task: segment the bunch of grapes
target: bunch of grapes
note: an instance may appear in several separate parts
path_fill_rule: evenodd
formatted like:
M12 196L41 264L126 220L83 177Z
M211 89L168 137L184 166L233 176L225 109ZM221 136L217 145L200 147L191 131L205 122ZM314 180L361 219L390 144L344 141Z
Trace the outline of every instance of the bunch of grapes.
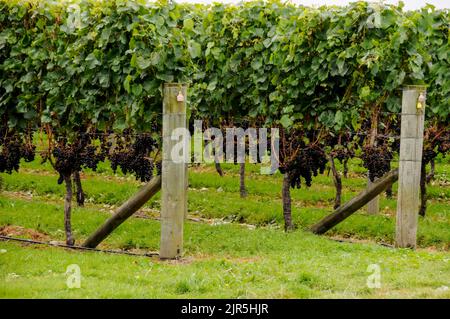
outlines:
M98 147L97 147L93 145L89 145L84 148L80 155L81 159L81 165L84 167L92 169L95 172L99 163L105 160L105 155L103 151L101 149L99 152Z
M423 151L422 160L422 165L427 165L433 159L437 156L437 154L434 150L428 149L427 149Z
M14 171L19 171L20 161L23 158L26 162L30 162L34 160L35 156L35 146L30 143L24 141L24 137L16 133L11 133L7 136L2 136L0 145L1 149L0 154L0 172L5 172L10 174Z
M334 158L338 159L341 164L347 161L353 157L355 156L355 152L352 150L348 148L344 147L341 147L334 150L332 154Z
M450 129L446 129L444 133L441 135L440 135L438 143L438 152L444 155L445 155L450 152Z
M159 160L156 164L157 175L160 176L161 176L162 170L162 162L160 161Z
M6 172L10 174L14 171L18 171L21 157L22 148L22 144L20 140L16 137L6 138L2 146L2 151L0 159L0 172Z
M393 153L386 144L378 146L367 146L363 148L362 158L363 162L363 166L368 169L369 175L369 179L373 182L377 178L382 177L385 173L389 172L391 168L390 164L393 157Z
M289 180L292 188L301 188L301 178L304 179L307 186L311 186L313 176L317 176L319 172L323 173L325 169L327 161L326 155L323 149L317 145L309 145L298 150L294 157L289 160L280 167L280 173L289 173Z
M3 156L5 159L5 171L10 174L11 174L13 170L18 171L21 157L22 153L22 145L23 147L22 141L17 137L15 136L7 140L3 147Z
M436 126L431 126L426 129L424 135L424 147L422 157L422 162L425 166L433 160L433 159L437 157L439 153L443 154L445 156L450 150L450 130L445 128L441 130Z
M157 142L148 134L143 134L139 135L132 141L131 131L125 131L123 138L119 138L109 157L113 171L116 172L119 166L124 174L130 173L135 173L137 179L141 180L143 182L148 181L153 177L154 164L151 158L148 157L152 151L157 148Z
M68 144L64 139L53 149L52 154L55 160L54 168L59 174L58 184L61 184L64 180L64 176L69 176L73 173L81 170L81 159L78 147L74 144Z
M329 146L332 150L330 154L332 157L338 159L341 164L347 161L356 155L353 149L355 145L354 146L354 141L350 132L345 132L338 135L328 134L323 140L325 145Z
M64 176L70 176L72 173L80 171L84 168L89 168L95 171L99 163L105 160L107 151L103 141L100 148L94 144L94 140L91 134L87 133L81 133L75 141L69 144L65 138L60 139L56 146L53 148L52 154L55 159L55 169L60 175L58 181L59 185L63 182Z
M30 162L34 161L35 157L36 150L36 146L32 144L26 143L24 143L21 152L22 150L21 156L26 162Z

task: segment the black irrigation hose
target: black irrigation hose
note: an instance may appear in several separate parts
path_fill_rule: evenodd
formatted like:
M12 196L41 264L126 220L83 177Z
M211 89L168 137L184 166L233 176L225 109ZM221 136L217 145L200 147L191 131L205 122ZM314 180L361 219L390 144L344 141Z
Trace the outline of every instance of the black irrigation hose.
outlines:
M95 248L90 248L79 246L71 246L63 244L45 242L26 239L0 235L0 240L11 241L15 241L27 243L32 244L45 245L54 247L58 247L71 249L76 250L81 250L99 252L115 254L120 254L136 256L148 257L159 256L159 253L154 252L146 253L136 253L124 251L112 250L107 250Z
M330 237L327 237L327 239L338 242L342 243L357 244L362 244L373 243L386 247L391 248L395 248L395 246L384 242L375 242L377 241L372 242L368 241L370 242L355 241L350 239L342 239Z
M116 254L122 254L143 257L150 257L159 256L159 253L154 252L141 254L124 251L106 250L99 249L95 248L90 248L79 246L70 246L63 244L56 244L26 239L7 236L0 235L0 240L11 241L26 242L24 243L44 245L55 247L67 248L77 250L83 250L90 251L107 253ZM343 239L339 239L330 237L327 238L331 240L342 243L357 244L361 243L361 242ZM394 248L394 246L386 243L380 242L379 245L384 246L390 248Z

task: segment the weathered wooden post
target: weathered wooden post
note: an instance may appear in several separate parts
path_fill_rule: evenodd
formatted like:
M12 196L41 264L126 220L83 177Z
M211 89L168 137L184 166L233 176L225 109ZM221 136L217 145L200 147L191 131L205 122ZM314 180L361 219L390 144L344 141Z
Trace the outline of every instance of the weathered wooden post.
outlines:
M322 234L341 222L365 205L371 200L395 182L398 178L398 170L395 169L376 181L369 187L346 203L337 208L334 212L324 218L310 228L311 231L316 234Z
M399 166L399 180L396 223L396 247L416 248L416 237L418 220L419 202L420 173L421 169L424 125L425 101L426 90L425 86L406 86L403 90L402 104L401 127L400 153Z
M155 176L132 197L119 207L113 215L109 218L93 233L89 237L82 245L84 247L95 248L126 220L130 217L161 189L161 176Z
M187 212L187 162L181 158L173 158L172 151L176 149L176 145L180 145L180 140L172 140L172 134L175 129L186 129L186 108L187 86L183 84L173 83L167 83L164 85L163 108L163 144L161 200L161 231L160 254L160 259L173 259L181 257L183 245L183 229L184 219ZM187 152L186 147L182 152Z

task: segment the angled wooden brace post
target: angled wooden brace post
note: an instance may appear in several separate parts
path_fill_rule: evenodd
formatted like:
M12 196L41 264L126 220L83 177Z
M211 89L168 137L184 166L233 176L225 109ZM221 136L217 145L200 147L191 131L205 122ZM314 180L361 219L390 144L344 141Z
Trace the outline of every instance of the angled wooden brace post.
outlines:
M90 248L95 248L119 226L139 209L152 197L161 189L161 176L155 176L132 197L119 207L116 212L85 241L82 246Z
M373 183L365 190L355 197L343 205L314 225L310 229L313 233L318 234L322 234L341 222L365 205L371 200L386 189L390 185L394 183L398 179L399 173L397 169L395 169Z

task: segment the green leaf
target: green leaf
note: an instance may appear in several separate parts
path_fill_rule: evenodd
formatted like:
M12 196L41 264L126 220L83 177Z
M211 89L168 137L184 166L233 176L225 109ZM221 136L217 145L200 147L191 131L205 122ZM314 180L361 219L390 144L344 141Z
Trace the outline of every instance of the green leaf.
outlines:
M94 54L95 53L90 53L86 58L86 62L88 70L89 69L93 69L97 66L102 64L101 63L96 57Z
M150 64L154 66L158 66L159 65L161 60L161 56L159 52L152 52L150 59Z
M138 96L140 96L142 92L143 88L141 84L133 84L132 87L132 91L133 95Z
M208 84L207 90L210 91L214 91L216 89L217 81L214 80L212 81Z
M163 17L161 16L157 16L155 20L155 25L157 28L161 28L164 24L165 21Z
M201 56L202 49L200 44L193 40L190 40L188 46L188 50L190 54L191 58L196 58Z
M344 124L344 120L343 113L339 110L338 110L335 115L335 116L334 120L336 125L339 127L340 127Z
M183 28L188 31L192 31L194 27L194 21L192 19L188 18L183 21Z
M251 64L251 66L254 70L258 70L261 69L262 65L262 63L261 59L254 59Z
M109 74L107 72L103 72L101 73L100 73L98 77L99 77L99 82L100 86L104 87L105 88L109 86Z
M125 80L123 86L124 84L124 88L128 94L129 92L130 94L130 82L132 79L131 75L128 75Z
M138 56L136 59L136 64L141 70L145 70L146 69L150 66L152 61L149 59L147 59L142 56Z
M370 95L371 91L369 86L363 86L365 87L361 88L359 96L361 99L365 99L366 98Z
M284 128L288 128L292 126L293 122L289 116L290 115L283 115L280 120L280 123Z
M217 47L213 47L215 48L211 48L211 53L214 57L214 58L218 60L220 57L221 52L222 52L221 48Z
M339 58L338 60L337 58L336 66L337 64L339 74L341 75L345 75L347 71L347 68L345 66L345 60Z

